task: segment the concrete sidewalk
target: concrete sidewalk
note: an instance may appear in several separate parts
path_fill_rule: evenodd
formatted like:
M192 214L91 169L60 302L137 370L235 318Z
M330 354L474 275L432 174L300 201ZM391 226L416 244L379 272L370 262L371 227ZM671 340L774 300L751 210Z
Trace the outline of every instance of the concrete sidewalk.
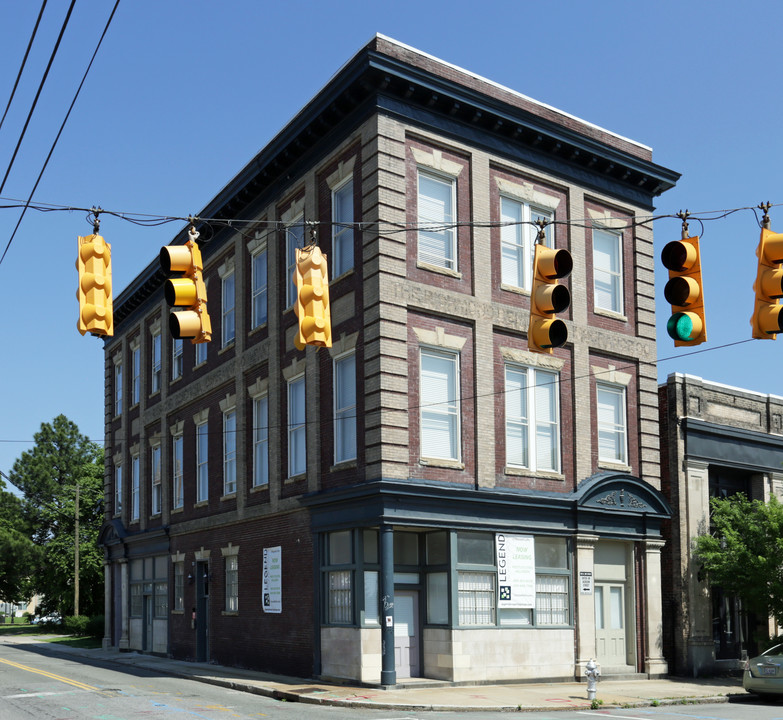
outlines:
M591 707L585 683L529 683L458 686L426 680L405 680L405 686L386 689L332 684L210 664L185 662L132 652L74 649L39 641L30 636L9 636L3 641L19 645L34 645L29 650L40 649L78 656L86 662L107 662L226 687L282 700L358 708L393 709L412 711L517 711L583 709ZM602 708L736 701L753 698L744 691L738 678L698 679L673 678L660 680L599 680L597 696Z

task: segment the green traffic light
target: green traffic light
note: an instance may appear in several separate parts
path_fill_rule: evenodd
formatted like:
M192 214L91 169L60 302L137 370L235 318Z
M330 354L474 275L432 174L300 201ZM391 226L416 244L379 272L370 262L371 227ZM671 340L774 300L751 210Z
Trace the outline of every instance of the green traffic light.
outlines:
M688 313L680 312L672 315L667 322L667 332L672 339L679 341L689 341L693 339L695 335L694 330L694 324L691 316Z

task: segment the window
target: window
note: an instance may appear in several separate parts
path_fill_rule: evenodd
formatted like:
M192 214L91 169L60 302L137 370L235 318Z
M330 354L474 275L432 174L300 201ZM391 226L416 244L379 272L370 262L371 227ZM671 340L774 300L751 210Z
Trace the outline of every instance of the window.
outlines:
M222 344L223 348L235 340L235 276L232 271L222 278Z
M626 422L626 395L624 386L612 385L598 382L596 387L597 395L598 453L599 460L627 464Z
M306 441L305 406L305 384L304 377L302 376L288 383L288 458L289 478L306 472Z
M139 456L133 456L131 463L131 520L134 521L139 519L140 515L140 486L139 463Z
M491 572L471 572L459 571L458 576L458 600L460 625L495 625L495 574Z
M161 334L157 331L152 337L151 369L152 373L151 378L151 392L154 393L160 391L161 381Z
M140 348L138 347L134 347L131 354L132 364L132 405L138 404L140 400L141 388L141 380L140 375L141 371Z
M208 343L204 342L205 343L197 343L195 346L195 365L197 366L202 364L207 361L207 347Z
M122 495L123 491L122 472L122 465L118 463L115 467L115 482L114 505L114 514L119 515L122 511Z
M252 328L257 327L267 322L268 307L267 302L268 271L267 262L267 250L265 249L254 254L251 259L251 282Z
M224 436L224 454L223 458L224 474L224 486L223 493L227 495L236 493L236 414L235 410L231 410L223 414Z
M151 448L151 512L153 516L161 513L162 503L161 468L161 448L159 444Z
M172 339L172 372L171 370L172 380L175 380L182 377L183 371L183 339Z
M558 392L558 377L557 373L519 366L506 365L505 372L506 444L506 466L525 468L535 471L560 472Z
M334 458L335 464L356 458L356 366L355 353L335 359L334 364L334 421L335 443Z
M197 469L196 476L197 493L196 502L205 502L208 498L208 422L204 422L196 426L196 465Z
M453 226L455 202L455 179L439 176L420 169L418 173L418 261L456 271L457 265L456 230Z
M184 612L184 562L174 562L174 592L173 611L178 612Z
M543 537L536 537L535 542L536 574L536 592L535 625L540 626L559 626L569 624L570 609L569 581L570 577L567 542L565 538Z
M500 207L501 225L501 283L507 286L530 290L532 286L532 277L534 249L538 233L537 228L530 224L539 220L552 221L552 213L538 210L525 203L506 197L501 197ZM552 248L552 239L551 224L545 227L545 244Z
M177 435L172 438L172 460L173 464L172 481L172 504L174 508L180 508L184 506L183 467L183 435Z
M286 306L289 307L293 305L297 296L297 291L294 279L294 270L296 263L296 248L303 248L304 240L304 226L300 217L299 224L290 225L286 229L286 246L287 250L286 279L287 294L286 299Z
M235 555L225 557L225 610L228 612L238 612L239 587L238 578L238 557Z
M269 445L268 422L268 397L264 395L255 398L253 402L253 486L257 487L269 484Z
M349 568L339 568L334 566L351 565L353 561L353 554L352 547L353 535L351 531L336 531L328 534L328 547L327 562L330 567L326 574L327 588L327 622L331 624L353 624L353 604L352 600L353 592L353 570Z
M601 309L620 314L624 313L623 298L622 256L622 244L620 235L603 229L593 228L594 302L596 309Z
M115 363L114 382L114 412L115 416L119 416L122 412L122 363Z
M349 180L332 192L332 277L337 277L353 267L354 263L353 253L354 233L353 229L354 213L353 190L353 181Z
M429 349L421 349L420 399L421 415L421 445L420 454L424 457L456 460L460 459L459 427L458 355Z
M154 616L157 618L165 618L168 614L168 583L159 581L154 583Z

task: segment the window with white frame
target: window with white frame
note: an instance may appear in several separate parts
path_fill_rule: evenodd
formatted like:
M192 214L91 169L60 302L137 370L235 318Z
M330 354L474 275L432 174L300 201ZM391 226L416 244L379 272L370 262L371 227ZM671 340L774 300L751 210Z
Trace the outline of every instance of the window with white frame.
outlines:
M222 277L222 344L224 348L235 340L235 277L234 272L230 272Z
M251 294L252 316L252 329L266 323L268 319L268 299L267 295L268 283L268 267L267 250L265 248L253 254L251 258Z
M286 249L287 247L286 280L287 294L286 299L287 307L293 305L297 296L297 291L294 279L294 269L296 265L296 249L304 246L304 227L301 217L295 223L286 227Z
M122 362L116 362L114 368L114 413L116 417L122 414L123 389L123 381Z
M269 454L268 395L262 395L254 398L253 403L253 486L257 487L269 484Z
M141 368L140 347L136 346L131 350L132 372L132 399L131 404L134 405L138 404L140 400L141 390Z
M351 353L335 359L333 364L334 372L334 427L335 439L334 458L335 464L356 458L356 359L355 354Z
M224 439L223 469L224 471L224 483L223 494L227 495L236 493L236 411L232 409L223 413Z
M532 207L527 203L507 197L502 196L500 202L501 231L501 284L530 291L532 284L533 260L538 229L532 224L540 220L552 223L552 213ZM545 245L552 248L552 226L548 224L545 228Z
M134 521L138 520L140 516L140 483L139 460L139 455L134 455L131 460L131 520Z
M234 613L238 612L239 589L238 574L238 555L229 555L225 557L225 611Z
M459 375L458 354L422 347L420 357L421 364L420 379L420 406L421 440L420 455L426 458L460 460Z
M353 180L349 179L332 192L332 277L337 277L353 267L354 263L353 249L354 235L353 225L354 219Z
M162 340L160 332L157 332L152 335L151 344L151 393L159 392L161 385L161 363L162 359L161 350L161 342Z
M510 467L526 468L532 471L560 472L560 436L558 391L558 373L517 365L507 364L505 368L506 450L506 464Z
M306 418L305 395L305 380L304 375L292 380L288 384L288 473L289 477L305 473L306 469Z
M181 378L183 373L183 340L174 338L172 341L172 363L171 378L174 380Z
M418 174L418 258L420 262L445 268L452 271L457 271L457 234L454 225L456 201L456 179L419 169Z
M623 288L622 239L621 234L598 228L593 228L593 265L594 287L594 302L596 309L601 309L620 314L624 313Z
M162 505L161 468L161 445L155 445L151 447L151 515L157 515L161 513Z
M172 441L172 508L182 508L184 505L184 478L183 463L184 459L183 448L183 436L181 434L173 436Z
M208 423L206 421L196 425L196 502L205 502L208 498Z
M122 478L123 472L123 468L122 464L115 464L115 471L114 504L114 514L117 515L121 514L122 510L123 480Z
M627 464L627 431L626 408L626 387L599 382L596 384L597 402L598 448L599 460Z
M172 610L176 612L184 612L184 562L179 561L174 563L174 591L173 606Z
M208 343L204 342L205 343L197 343L195 346L195 365L198 366L206 362L207 360L207 347Z
M570 624L570 570L568 544L565 538L538 536L535 541L536 587L535 626L561 626Z

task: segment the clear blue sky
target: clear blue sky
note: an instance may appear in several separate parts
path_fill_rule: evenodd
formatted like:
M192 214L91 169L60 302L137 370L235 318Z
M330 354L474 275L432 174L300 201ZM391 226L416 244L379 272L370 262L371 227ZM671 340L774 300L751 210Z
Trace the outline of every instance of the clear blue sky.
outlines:
M783 103L779 82L783 3L723 0L646 2L620 1L435 0L262 2L258 0L123 0L33 200L43 203L175 216L195 214L261 149L358 49L379 32L653 148L655 162L683 173L678 186L658 199L656 213L704 212L783 202L782 155ZM0 304L4 337L0 356L0 470L7 473L41 425L63 412L94 440L103 440L103 342L77 334L76 267L77 236L92 232L82 212L28 212L0 269ZM659 379L677 371L760 392L783 395L778 373L783 355L783 339L722 346L749 338L759 228L751 211L706 223L702 246L709 341L697 349L675 349L664 331L670 308L663 302L664 270L656 258L659 340ZM6 199L27 199L113 6L112 0L79 0L2 196ZM69 3L51 0L12 108L0 132L0 181L6 170ZM170 242L181 224L148 229L105 216L100 229L112 248L115 295ZM3 2L0 17L0 110L4 111L41 3ZM656 252L681 234L679 220L662 219L655 224ZM0 209L0 255L11 235L20 210ZM783 233L783 207L771 210L772 229Z

